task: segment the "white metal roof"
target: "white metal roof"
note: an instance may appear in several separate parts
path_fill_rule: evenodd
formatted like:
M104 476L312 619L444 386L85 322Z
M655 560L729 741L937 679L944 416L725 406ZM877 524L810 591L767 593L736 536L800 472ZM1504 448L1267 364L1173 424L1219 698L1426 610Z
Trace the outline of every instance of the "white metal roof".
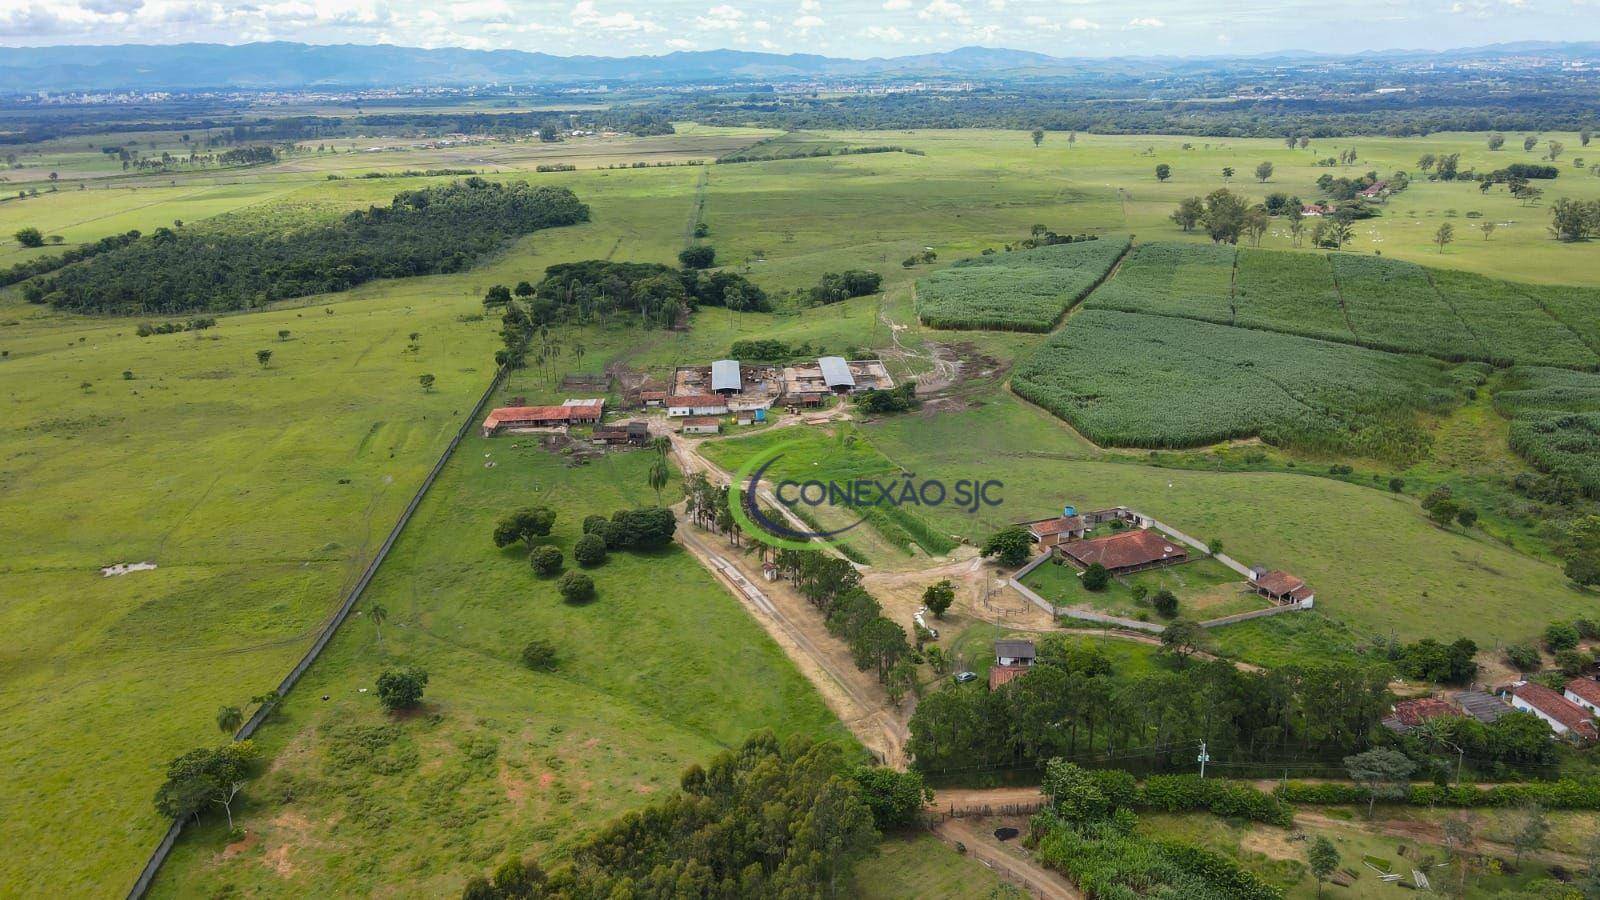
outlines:
M712 363L712 390L717 391L740 391L742 387L739 361L735 360L719 360Z
M829 388L845 386L854 387L855 381L846 361L842 357L830 356L819 358L818 362L825 382Z

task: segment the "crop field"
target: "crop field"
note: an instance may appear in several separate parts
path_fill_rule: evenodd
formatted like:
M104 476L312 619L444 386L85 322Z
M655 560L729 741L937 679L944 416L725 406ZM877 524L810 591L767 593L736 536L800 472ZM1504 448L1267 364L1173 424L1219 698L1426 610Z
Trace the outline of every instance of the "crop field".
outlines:
M1402 450L1389 445L1389 420L1429 403L1450 401L1441 363L1294 336L1232 328L1186 319L1091 309L1077 315L1033 355L1016 366L1012 384L1018 394L1061 416L1097 444L1116 446L1189 447L1256 435L1282 445L1334 445L1381 455Z
M1424 268L1413 264L1346 254L1331 255L1333 275L1357 339L1385 349L1428 354L1451 359L1485 359L1489 351L1433 286Z
M1495 408L1510 417L1509 444L1510 448L1540 471L1567 478L1589 497L1600 498L1600 375L1542 367L1516 367L1509 372L1503 387L1494 397Z
M1129 246L1127 240L1103 239L988 255L964 260L917 283L917 310L923 323L936 328L1012 330L1042 332L1050 330L1067 310L1091 291L1105 276Z
M1600 354L1600 288L1585 286L1559 286L1525 284L1519 286L1522 291L1567 326L1596 354Z
M1593 369L1600 366L1600 358L1568 323L1542 307L1524 292L1522 285L1495 280L1472 274L1440 269L1429 271L1429 276L1440 294L1480 339L1489 362L1499 365L1518 363ZM1572 310L1581 318L1600 316L1600 306L1592 306L1586 310ZM1568 306L1580 306L1581 299L1568 300Z
M1269 251L1241 248L1238 253L1234 299L1235 312L1233 323L1242 327L1281 331L1343 342L1356 342L1334 284L1328 258L1321 253Z
M1232 280L1237 252L1236 247L1223 245L1193 245L1159 242L1140 245L1133 251L1115 276L1092 295L1086 305L1089 309L1106 309L1186 317L1223 324L1233 324Z

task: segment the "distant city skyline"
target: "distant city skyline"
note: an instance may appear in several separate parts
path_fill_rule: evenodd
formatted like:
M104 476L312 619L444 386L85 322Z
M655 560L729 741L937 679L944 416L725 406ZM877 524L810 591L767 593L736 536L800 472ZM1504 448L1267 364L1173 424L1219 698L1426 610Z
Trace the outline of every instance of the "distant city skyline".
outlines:
M1596 0L1365 0L1338 5L1304 2L1214 4L1179 0L1141 0L1136 4L1067 0L560 0L448 0L430 3L375 0L271 0L262 3L210 0L0 0L0 45L226 43L279 40L323 44L390 44L431 48L510 49L566 55L624 56L726 48L784 53L810 53L859 58L936 52L972 45L1028 50L1066 57L1252 55L1294 49L1339 53L1393 49L1438 50L1511 41L1600 39Z

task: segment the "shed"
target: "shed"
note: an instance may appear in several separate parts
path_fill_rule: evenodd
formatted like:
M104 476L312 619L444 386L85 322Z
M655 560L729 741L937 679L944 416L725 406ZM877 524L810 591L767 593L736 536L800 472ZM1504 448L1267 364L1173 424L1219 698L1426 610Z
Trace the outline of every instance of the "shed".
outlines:
M721 424L720 418L712 416L685 418L681 430L682 434L715 434L720 432Z
M846 360L841 357L831 356L818 358L819 365L824 382L829 389L838 392L847 392L855 388L855 380Z
M717 360L712 363L711 372L712 388L715 393L737 393L741 391L743 386L739 361L735 360Z
M1025 666L1031 666L1036 658L1035 644L1031 641L1022 639L1004 639L995 641L994 648L997 665L1006 666L1018 665Z

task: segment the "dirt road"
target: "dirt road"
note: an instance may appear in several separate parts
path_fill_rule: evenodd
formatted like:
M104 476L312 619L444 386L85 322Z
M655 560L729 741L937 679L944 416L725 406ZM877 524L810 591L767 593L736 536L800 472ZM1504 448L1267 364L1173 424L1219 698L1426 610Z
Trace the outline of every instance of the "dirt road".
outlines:
M1083 900L1084 895L1063 876L1046 868L1027 856L1012 842L1001 842L988 830L978 827L969 820L954 818L940 823L931 830L948 843L960 842L970 855L999 872L1007 880L1020 885L1034 896L1054 900Z

